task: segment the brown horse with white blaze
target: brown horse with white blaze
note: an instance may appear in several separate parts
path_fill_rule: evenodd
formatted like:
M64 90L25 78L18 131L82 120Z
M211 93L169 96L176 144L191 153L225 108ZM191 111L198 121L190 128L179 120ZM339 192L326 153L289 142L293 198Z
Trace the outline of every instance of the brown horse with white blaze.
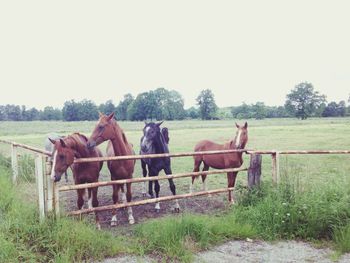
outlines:
M102 157L102 153L98 148L92 149L87 149L87 137L79 133L75 133L63 138L55 140L50 138L49 139L55 147L52 154L53 158L53 163L51 175L51 178L56 182L60 181L62 175L67 171L68 167L71 167L73 174L75 184L93 183L98 181L100 171L103 165L103 162L74 163L74 158ZM94 207L98 207L98 202L97 195L98 187L88 188L88 204L89 208ZM85 189L78 189L77 192L78 197L77 204L79 210L83 207L84 201ZM97 228L100 228L99 218L96 212L96 224Z
M221 154L211 155L202 155L194 156L194 172L199 172L202 161L204 165L202 171L208 171L210 167L217 169L221 169L236 168L240 167L243 163L242 152L236 152L234 153ZM197 152L200 151L230 150L239 149L244 149L248 141L248 125L246 121L242 127L236 123L237 130L235 138L228 142L224 144L218 144L214 142L207 140L203 140L197 143L194 150ZM236 180L237 172L228 172L227 175L228 183L228 187L234 187ZM202 173L203 190L206 191L206 175ZM231 191L229 191L228 196L229 202L234 203ZM192 192L193 184L196 176L192 176L192 182L190 186L190 192Z
M88 141L88 147L93 148L103 142L108 140L107 151L107 156L118 156L135 155L132 146L128 141L123 131L114 118L114 113L107 115L100 113L99 119ZM135 160L122 160L118 161L107 161L108 168L111 174L111 180L131 179L133 175L135 163ZM123 185L113 185L113 200L114 204L118 204L118 195L120 188L124 193ZM126 184L127 191L126 196L127 202L131 202L132 197L131 188L131 182ZM128 206L128 216L129 224L134 224L135 221L133 215L132 208ZM111 226L115 226L117 223L117 214L115 209L112 213Z

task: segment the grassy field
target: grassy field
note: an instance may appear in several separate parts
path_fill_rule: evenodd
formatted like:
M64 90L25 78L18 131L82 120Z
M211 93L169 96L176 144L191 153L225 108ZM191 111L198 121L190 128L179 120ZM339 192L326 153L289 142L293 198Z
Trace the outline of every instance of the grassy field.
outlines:
M191 253L228 239L248 237L257 237L269 240L282 239L327 240L343 253L350 251L350 155L304 155L300 156L281 156L281 185L276 189L271 186L271 156L263 156L262 187L252 193L239 186L246 184L246 173L240 173L238 190L236 194L239 204L222 213L209 217L201 215L182 215L178 217L171 216L146 222L129 229L131 248L135 242L138 249L114 249L105 253L109 255L121 252L129 252L141 254L157 251L164 257L175 258L182 261L191 261ZM330 118L328 119L311 119L304 121L285 119L253 120L249 122L249 141L246 148L264 150L285 150L350 149L350 118ZM226 120L224 121L180 121L166 122L162 124L170 129L170 152L192 151L196 142L202 139L209 139L219 142L224 142L232 138L235 133L234 121ZM65 135L75 132L80 132L89 136L95 124L94 122L76 122L72 123L54 122L0 122L0 138L27 144L42 148L46 133L55 132ZM126 133L128 140L134 144L136 153L139 148L139 141L142 134L143 122L121 122L120 124ZM192 158L177 158L172 160L173 173L191 171L193 167ZM207 178L209 189L226 186L226 175L216 175ZM189 178L176 181L180 193L188 191ZM80 261L84 256L80 257L68 252L62 256ZM0 152L5 155L9 155L9 147L0 144ZM86 255L91 258L99 258L103 252ZM135 178L141 175L139 164L136 165ZM108 180L108 173L105 167L103 173L103 180ZM248 165L247 157L244 162ZM149 235L156 232L161 234Z

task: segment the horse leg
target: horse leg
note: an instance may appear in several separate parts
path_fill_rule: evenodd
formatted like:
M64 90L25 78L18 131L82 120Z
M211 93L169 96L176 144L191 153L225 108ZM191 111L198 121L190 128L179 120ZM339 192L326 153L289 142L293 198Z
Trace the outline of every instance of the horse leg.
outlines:
M127 202L127 198L124 190L124 185L120 185L121 193L121 199L122 203L126 204L125 203Z
M92 208L92 189L90 188L88 188L88 199L87 203L88 205L88 209Z
M147 165L141 158L141 165L144 179L146 176L147 178ZM143 198L144 197L146 197L146 182L143 182L142 191Z
M207 175L205 174L203 174L201 175L202 179L202 184L203 182L202 189L203 191L207 191L207 187L206 180ZM202 171L207 171L209 170L209 166L208 165L204 163L204 166Z
M197 156L195 156L194 159L194 167L193 172L199 172L201 163L202 161L201 157ZM194 192L193 191L193 187L194 181L196 177L197 176L192 176L192 181L190 185L190 193Z
M160 197L159 196L160 189L160 185L158 180L156 180L154 181L155 185L156 198ZM155 206L155 210L158 214L160 211L160 202L157 202Z
M77 206L79 210L82 209L83 205L84 205L84 201L85 189L78 189L77 192L78 197L77 202Z
M127 193L126 194L127 202L131 202L132 196L131 187L131 183L127 183L126 186L127 190L126 188ZM129 224L134 224L135 222L133 215L132 207L128 207L127 209L128 213L128 218Z
M171 191L174 196L176 195L176 187L172 178L167 180L169 181L169 186ZM175 200L174 211L176 212L180 212L180 207L177 199ZM171 169L170 167L166 167L164 170L167 175L173 174L172 173Z
M114 204L117 204L118 202L118 197L120 185L113 185L113 200ZM115 209L111 211L113 212L112 213L111 226L116 226L117 224L117 210Z
M97 194L98 188L96 187L91 189L92 191L92 207L98 207L99 203L97 198ZM99 213L95 212L95 218L96 224L96 228L100 230L101 228L98 214Z
M153 181L149 181L149 194L151 198L154 198L153 189Z
M231 188L235 186L236 176L237 176L237 172L229 172L228 174L227 172L228 186L230 188ZM228 193L228 201L229 201L231 205L235 203L234 200L232 190L229 190Z

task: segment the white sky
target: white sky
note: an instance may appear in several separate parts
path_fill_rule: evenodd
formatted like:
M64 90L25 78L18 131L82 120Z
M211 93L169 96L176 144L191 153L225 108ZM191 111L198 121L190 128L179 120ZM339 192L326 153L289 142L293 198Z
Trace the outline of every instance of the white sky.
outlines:
M326 95L328 100L347 100L350 90L350 1L305 1L260 0L254 1L206 1L202 0L152 1L69 1L0 1L0 104L18 104L42 108L47 105L62 107L64 102L71 99L80 100L84 98L91 99L98 104L110 99L117 103L125 93L135 94L160 87L177 90L184 96L186 107L194 105L196 97L202 89L213 89L218 106L237 105L244 101L248 103L263 101L269 105L283 105L286 94L299 82L308 81L314 84L315 89Z

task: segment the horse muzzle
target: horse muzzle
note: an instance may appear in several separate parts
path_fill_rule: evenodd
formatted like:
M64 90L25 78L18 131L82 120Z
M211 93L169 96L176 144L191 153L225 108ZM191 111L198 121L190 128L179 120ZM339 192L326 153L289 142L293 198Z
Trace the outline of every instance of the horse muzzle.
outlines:
M55 181L53 182L59 182L61 179L61 174L55 174L52 179Z
M87 143L87 148L90 149L94 148L96 145L96 141L90 141L90 139Z

